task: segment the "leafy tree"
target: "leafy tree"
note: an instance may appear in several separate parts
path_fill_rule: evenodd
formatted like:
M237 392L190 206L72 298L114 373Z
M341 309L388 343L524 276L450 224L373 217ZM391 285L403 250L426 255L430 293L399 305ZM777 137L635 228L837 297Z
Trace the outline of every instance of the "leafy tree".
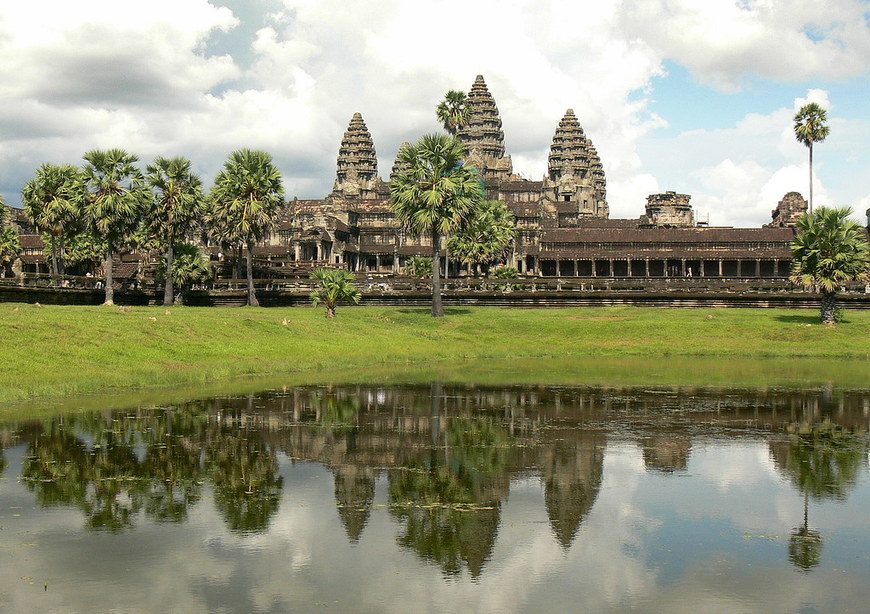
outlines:
M451 90L446 93L445 97L439 104L436 111L438 119L443 125L446 131L451 135L456 136L458 132L468 124L472 115L472 109L468 102L466 94L464 92L456 90Z
M205 198L201 180L191 169L191 162L184 157L168 158L158 157L147 169L147 181L153 193L153 200L146 219L147 228L165 247L164 269L169 273L165 275L164 306L174 303L174 286L176 277L173 273L174 248L177 241L189 235L193 226L203 218Z
M271 155L262 151L243 149L232 153L217 176L211 193L212 205L210 217L213 223L217 220L218 236L231 225L235 225L235 230L222 235L229 240L237 240L247 248L248 306L259 306L253 284L253 248L255 243L264 237L271 227L284 201L284 191L279 170L274 166Z
M64 238L77 228L81 213L80 170L71 165L42 164L36 172L35 177L24 186L22 193L25 214L37 229L51 236L51 262L52 274L64 275Z
M501 280L510 280L518 278L520 275L518 268L507 266L500 266L494 270L494 278ZM523 288L522 284L515 284L505 283L501 288L503 291L508 292L512 290L520 290Z
M440 270L441 237L467 224L483 199L479 175L474 168L463 165L464 147L458 139L451 136L432 134L423 137L418 143L404 148L400 151L399 158L404 167L391 183L391 204L398 218L412 236L426 235L432 239L432 284L433 290L432 317L440 317L444 315L441 297Z
M341 269L326 269L322 268L314 271L310 278L318 283L319 287L311 294L312 301L315 307L321 304L326 307L326 318L336 318L336 308L339 303L348 302L359 303L363 294L354 286L355 276L348 271Z
M0 195L0 265L5 265L14 260L20 253L22 248L20 238L15 227L8 223L9 215L8 208ZM0 268L0 273L2 273L2 268Z
M813 212L813 147L814 143L823 141L829 135L830 129L826 124L827 118L826 110L816 103L809 103L800 108L794 117L794 130L796 139L809 148L809 212Z
M183 302L183 296L191 284L205 282L211 279L212 274L211 265L208 257L197 247L191 244L176 244L174 251L173 266L169 273L172 277L172 287L178 289L177 293L173 292L173 302ZM165 280L167 275L167 269L168 259L158 265L157 274L158 278Z
M406 264L406 270L407 274L416 277L425 278L430 276L432 271L432 258L423 256L416 256L409 258Z
M107 249L107 243L104 237L97 235L92 231L89 230L72 235L65 244L66 260L67 264L73 266L86 263L88 272L94 273L94 262L103 257ZM51 239L50 235L46 235L50 241Z
M140 223L151 197L141 172L137 167L138 157L120 149L104 150L93 150L83 155L86 162L82 175L82 186L84 190L84 203L83 212L89 228L96 234L104 237L106 241L105 304L113 305L113 267L112 252L121 245Z
M817 289L822 293L821 323L832 324L837 322L836 295L841 285L850 281L867 281L870 264L870 248L863 228L857 223L847 218L852 213L850 208L827 208L823 207L800 217L797 223L798 234L792 244L793 265L791 280L810 289Z
M487 267L494 262L502 259L513 246L517 231L515 219L505 203L498 201L483 201L467 225L458 229L448 240L447 245L451 253L474 268L477 274L481 266Z

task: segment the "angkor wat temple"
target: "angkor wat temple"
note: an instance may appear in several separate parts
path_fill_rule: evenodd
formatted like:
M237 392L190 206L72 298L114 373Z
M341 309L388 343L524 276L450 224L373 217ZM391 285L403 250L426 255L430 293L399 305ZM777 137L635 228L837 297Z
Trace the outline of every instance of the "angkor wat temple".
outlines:
M515 247L506 261L525 275L574 277L788 277L795 220L807 209L807 202L796 192L788 193L773 211L772 222L760 228L719 228L697 223L688 195L671 192L649 195L644 213L633 219L610 219L606 193L606 178L599 155L571 109L567 110L555 130L549 154L547 175L538 181L526 180L513 172L511 157L505 153L503 130L498 108L481 75L477 77L467 97L473 110L470 123L457 134L469 149L468 162L478 169L486 185L486 198L505 202L516 218L519 231ZM432 254L426 239L414 239L402 229L390 206L389 183L379 177L374 142L361 114L355 113L341 142L337 163L337 175L332 192L323 199L291 202L271 238L258 251L260 257L298 262L345 264L354 271L401 273L409 257ZM460 263L450 260L450 275L462 274ZM391 178L401 169L397 160L392 169Z

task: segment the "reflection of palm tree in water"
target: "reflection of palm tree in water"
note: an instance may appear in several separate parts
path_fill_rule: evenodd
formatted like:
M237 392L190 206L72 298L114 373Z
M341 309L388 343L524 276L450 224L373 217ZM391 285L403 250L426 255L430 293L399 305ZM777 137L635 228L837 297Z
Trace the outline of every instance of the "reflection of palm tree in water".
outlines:
M820 563L823 543L820 533L808 527L808 503L809 493L805 490L804 497L804 521L803 525L792 530L789 542L788 558L792 564L804 571L808 571Z
M771 445L771 453L777 465L784 470L798 490L804 494L804 509L803 524L793 529L789 543L789 561L805 572L820 563L823 544L823 539L819 531L809 528L809 500L822 501L826 499L845 500L849 491L854 487L859 473L867 464L868 441L866 435L850 433L829 423L823 423L818 425L797 427L798 432L791 437L790 441Z
M430 417L431 441L427 458L408 459L405 469L389 473L391 514L404 522L404 530L397 540L400 546L414 551L422 558L438 564L446 575L457 575L466 567L473 578L479 577L486 562L490 557L498 534L501 500L507 495L508 481L506 476L511 438L504 426L490 416L441 416L442 386L437 382L432 385L432 405Z

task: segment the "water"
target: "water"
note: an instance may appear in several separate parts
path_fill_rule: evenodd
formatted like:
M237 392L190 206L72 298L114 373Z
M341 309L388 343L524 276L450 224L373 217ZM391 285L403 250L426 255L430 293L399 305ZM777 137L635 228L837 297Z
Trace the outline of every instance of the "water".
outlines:
M437 383L425 386L297 387L251 395L93 413L73 413L0 427L0 610L12 612L408 612L474 611L489 612L593 611L600 612L862 612L870 601L870 472L867 465L870 392L853 390L741 390L450 385Z

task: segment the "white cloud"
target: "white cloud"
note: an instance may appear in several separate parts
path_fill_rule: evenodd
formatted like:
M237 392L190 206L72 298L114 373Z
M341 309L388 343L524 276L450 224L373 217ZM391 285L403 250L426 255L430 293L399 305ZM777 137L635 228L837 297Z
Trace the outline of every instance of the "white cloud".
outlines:
M623 21L626 31L642 40L663 57L672 59L688 67L701 81L726 90L738 90L747 75L784 80L842 77L864 74L870 58L870 33L865 20L866 4L858 0L805 0L799 3L770 0L704 0L648 0L644 2L627 3Z

